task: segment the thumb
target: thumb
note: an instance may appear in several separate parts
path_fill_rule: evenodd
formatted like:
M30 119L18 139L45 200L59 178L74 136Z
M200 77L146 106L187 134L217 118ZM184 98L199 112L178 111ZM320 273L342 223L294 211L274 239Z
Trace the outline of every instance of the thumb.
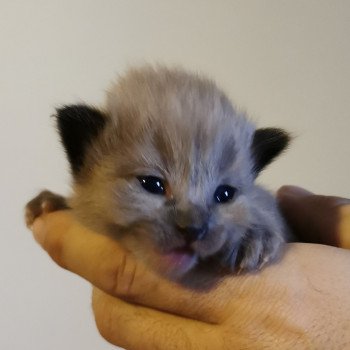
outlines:
M350 204L350 200L333 196L316 195L302 188L294 186L282 186L277 193L277 197L280 208L287 222L299 240L306 242L325 244L335 246L340 246L339 234L341 219L341 209L345 204Z

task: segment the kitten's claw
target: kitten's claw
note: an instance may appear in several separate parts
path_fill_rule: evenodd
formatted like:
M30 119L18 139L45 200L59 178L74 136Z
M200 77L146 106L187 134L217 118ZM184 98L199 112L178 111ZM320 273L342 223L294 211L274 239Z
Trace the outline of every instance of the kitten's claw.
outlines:
M30 201L27 204L25 208L25 222L28 228L32 226L36 218L43 214L46 214L55 211L65 209L70 209L64 197L46 190L44 190L38 195Z
M265 257L264 257L258 267L258 269L259 271L263 269L267 263L271 260L271 256L267 256Z
M257 270L258 271L262 270L264 267L273 261L279 256L280 248L284 241L280 234L271 234L266 235L266 233L260 235L255 232L250 233L242 243L241 249L241 258L237 263L236 274Z

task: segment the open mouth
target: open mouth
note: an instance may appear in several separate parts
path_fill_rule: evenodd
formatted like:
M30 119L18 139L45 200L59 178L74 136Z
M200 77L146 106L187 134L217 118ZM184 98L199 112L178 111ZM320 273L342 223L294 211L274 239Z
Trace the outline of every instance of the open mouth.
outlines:
M182 275L187 272L194 267L197 262L197 255L191 247L186 246L182 247L176 248L160 255L160 263L165 271L172 274L178 275Z

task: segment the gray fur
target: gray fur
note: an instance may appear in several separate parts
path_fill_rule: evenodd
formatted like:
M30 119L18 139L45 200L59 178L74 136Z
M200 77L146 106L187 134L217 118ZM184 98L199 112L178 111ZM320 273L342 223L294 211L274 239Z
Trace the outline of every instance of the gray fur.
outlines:
M69 203L77 217L84 224L103 233L116 237L139 258L161 273L176 279L185 276L189 270L194 271L209 262L219 268L227 268L231 271L244 270L253 270L278 257L285 238L285 227L273 197L266 191L255 184L254 163L251 147L255 126L241 113L234 109L226 95L211 81L194 74L190 74L182 70L148 66L138 69L132 69L109 90L103 112L107 119L106 125L86 151L84 165L79 176L75 176L73 187L74 191ZM186 245L184 237L176 225L184 220L203 223L209 227L204 237L191 243L194 256L193 263L185 268L162 266L162 255ZM169 193L165 196L154 195L144 190L136 178L141 175L153 175L166 180ZM216 188L224 183L238 188L236 196L230 203L220 204L214 202L213 197Z

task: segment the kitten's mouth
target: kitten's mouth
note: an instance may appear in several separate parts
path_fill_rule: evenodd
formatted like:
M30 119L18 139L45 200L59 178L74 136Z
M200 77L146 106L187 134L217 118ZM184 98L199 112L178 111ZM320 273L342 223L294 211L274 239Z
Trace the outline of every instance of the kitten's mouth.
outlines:
M178 247L160 255L160 260L159 262L162 270L164 269L166 273L173 275L177 275L179 276L184 274L194 267L196 265L198 257L194 250L188 246L184 246L182 247Z

